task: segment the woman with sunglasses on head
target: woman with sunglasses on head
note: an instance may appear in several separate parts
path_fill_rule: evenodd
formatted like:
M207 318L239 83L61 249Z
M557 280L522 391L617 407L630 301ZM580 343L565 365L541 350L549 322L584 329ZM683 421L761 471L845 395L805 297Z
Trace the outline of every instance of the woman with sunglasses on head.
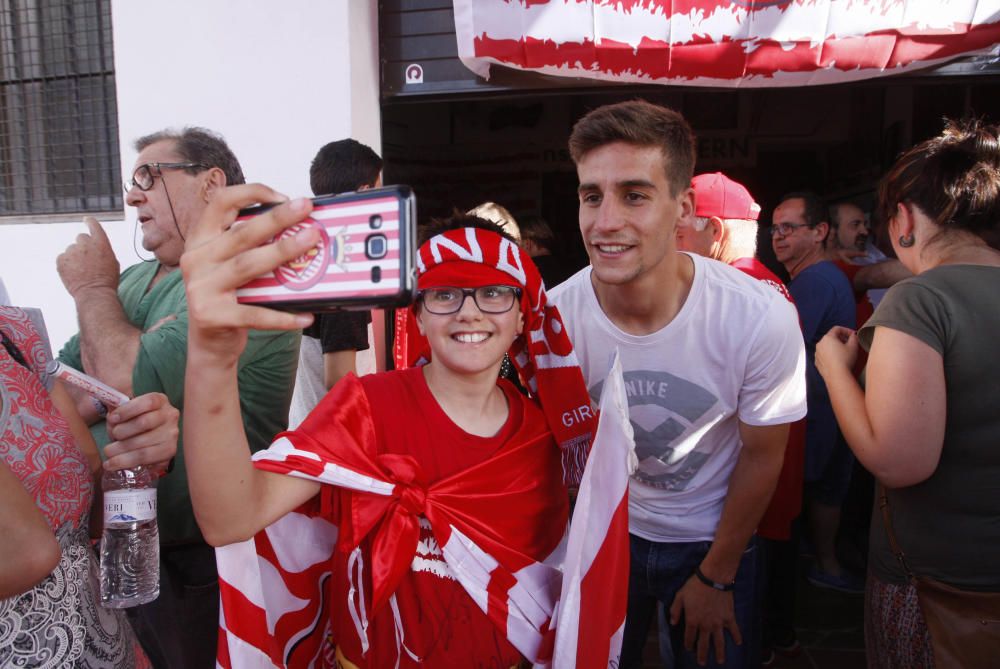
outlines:
M187 465L196 515L208 541L220 547L255 536L257 551L266 542L280 558L302 547L301 529L284 541L280 528L293 518L299 525L336 524L336 544L328 560L319 549L311 551L318 573L297 566L309 588L328 570L328 619L312 626L323 638L298 641L290 652L278 639L287 616L269 631L236 630L242 618L224 604L228 654L247 641L291 664L319 657L323 667L512 667L552 652L541 646L547 620L538 591L558 582L558 572L546 560L557 555L568 519L560 443L564 456L584 449L594 426L589 420L565 429L557 417L590 401L556 311L546 303L543 285L529 258L493 224L464 215L438 226L418 251L418 299L409 311L407 351L415 367L340 381L296 431L283 433L251 463L240 427L233 364L248 327L300 329L308 318L235 303L234 290L252 277L302 253L318 241L310 230L257 250L256 245L309 214L309 202L298 200L275 208L240 226L238 236L225 228L239 206L277 197L262 185L229 189L203 218L182 262L188 289L191 323L185 414ZM509 353L538 400L528 399L497 376L504 354ZM538 355L560 356L566 366L545 369ZM220 551L220 574L225 574L228 547ZM231 588L223 583L223 602Z
M908 150L894 165L879 187L879 210L900 261L917 276L891 287L872 317L857 333L841 328L833 330L817 346L817 366L824 376L842 432L861 463L874 474L880 485L873 517L866 603L866 643L870 667L986 666L967 656L950 654L944 629L937 627L932 588L956 588L952 601L967 609L996 592L977 616L966 612L947 619L952 625L972 621L975 632L956 647L1000 658L1000 469L1000 411L996 411L1000 381L1000 357L995 340L1000 330L1000 253L985 240L1000 227L1000 127L977 122L949 123L943 133ZM860 345L869 351L864 391L850 373Z

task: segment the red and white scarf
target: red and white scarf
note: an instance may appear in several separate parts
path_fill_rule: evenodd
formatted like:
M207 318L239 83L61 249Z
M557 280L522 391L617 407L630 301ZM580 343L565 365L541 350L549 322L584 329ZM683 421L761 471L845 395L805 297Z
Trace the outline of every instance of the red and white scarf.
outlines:
M513 442L492 457L489 466L479 466L419 491L414 487L402 457L377 455L370 407L357 379L351 375L335 387L299 431L282 434L270 448L253 456L257 467L351 490L351 522L337 527L321 494L245 541L217 549L221 596L220 634L217 666L221 669L301 669L333 666L332 616L342 607L329 599L328 579L360 579L348 561L348 574L336 572L333 557L338 538L350 549L366 531L374 532L371 562L363 566L373 574L373 600L369 606L354 592L348 603L349 616L362 637L379 603L392 595L400 568L412 558L414 513L428 516L444 558L463 587L519 651L538 669L602 669L617 661L622 638L628 587L628 478L636 464L621 366L616 363L601 395L601 423L583 480L567 540L552 551L563 531L559 498L564 495L552 446ZM546 519L533 534L512 529L526 518ZM496 471L530 473L514 486L510 476L495 477ZM397 654L406 653L404 633L397 636Z
M514 242L490 230L469 227L450 230L435 236L421 246L417 253L418 287L427 288L432 278L435 285L443 285L438 277L447 276L453 287L477 287L481 285L506 284L520 287L522 291L520 307L524 318L524 333L516 338L508 353L525 386L540 405L562 451L565 482L569 485L579 484L596 428L597 422L578 361L557 308L548 303L543 282L535 264ZM396 312L395 367L401 368L428 363L431 357L429 344L417 327L414 307Z
M327 484L322 493L261 531L252 540L217 549L222 606L219 666L225 669L331 666L316 659L330 655L333 615L350 616L363 649L367 649L369 623L388 604L415 556L419 534L418 515L427 518L443 556L455 578L517 650L534 663L547 667L553 652L554 631L550 629L561 580L559 566L564 557L567 494L560 482L560 463L549 432L525 422L502 447L478 465L426 486L421 484L420 464L408 455L379 453L369 398L352 374L335 386L297 430L281 434L269 448L254 455L256 468ZM330 601L325 581L332 577L352 584L347 605ZM337 571L334 550L337 545L349 557L347 572ZM399 620L398 653L405 653L405 621ZM366 593L361 572L371 574L371 591ZM370 539L370 548L362 550L364 540ZM338 503L348 505L334 515Z

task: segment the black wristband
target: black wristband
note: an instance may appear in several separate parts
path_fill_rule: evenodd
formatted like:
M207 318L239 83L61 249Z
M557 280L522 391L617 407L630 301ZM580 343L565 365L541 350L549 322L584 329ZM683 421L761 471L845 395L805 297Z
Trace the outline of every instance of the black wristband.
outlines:
M696 567L695 574L698 579L705 585L717 590L725 592L730 592L734 590L735 586L735 581L727 584L716 582L708 578L701 570L700 567Z

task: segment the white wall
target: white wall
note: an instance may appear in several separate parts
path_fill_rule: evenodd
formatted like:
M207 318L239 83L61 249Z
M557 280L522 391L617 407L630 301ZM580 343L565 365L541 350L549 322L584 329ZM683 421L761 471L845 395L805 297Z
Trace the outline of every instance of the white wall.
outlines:
M136 138L165 127L204 126L222 134L240 160L247 180L263 182L291 196L308 193L308 165L320 146L329 141L351 136L381 152L377 39L377 3L372 0L290 0L281 4L270 0L173 0L159 3L113 0L112 6L119 130L123 180L130 175L136 154L131 145ZM80 223L56 224L0 225L0 273L15 304L42 307L56 350L76 329L75 309L55 271L55 258L85 227ZM133 248L134 212L127 210L123 219L104 221L122 268L139 261Z
M56 257L82 232L87 232L82 222L8 225L0 226L0 273L7 287L12 305L37 307L43 310L54 354L76 330L76 312L74 302L65 291L56 272ZM139 261L132 244L133 218L127 222L115 221L104 224L122 268Z

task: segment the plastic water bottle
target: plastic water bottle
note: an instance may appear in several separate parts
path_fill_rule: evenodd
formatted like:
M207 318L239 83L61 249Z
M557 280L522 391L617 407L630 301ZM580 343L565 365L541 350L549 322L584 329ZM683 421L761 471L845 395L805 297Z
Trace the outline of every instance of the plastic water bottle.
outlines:
M156 513L156 476L143 466L130 469L104 472L102 478L104 527L101 545L100 572L100 595L102 605L109 608L125 608L144 604L156 599L159 594L159 543Z

